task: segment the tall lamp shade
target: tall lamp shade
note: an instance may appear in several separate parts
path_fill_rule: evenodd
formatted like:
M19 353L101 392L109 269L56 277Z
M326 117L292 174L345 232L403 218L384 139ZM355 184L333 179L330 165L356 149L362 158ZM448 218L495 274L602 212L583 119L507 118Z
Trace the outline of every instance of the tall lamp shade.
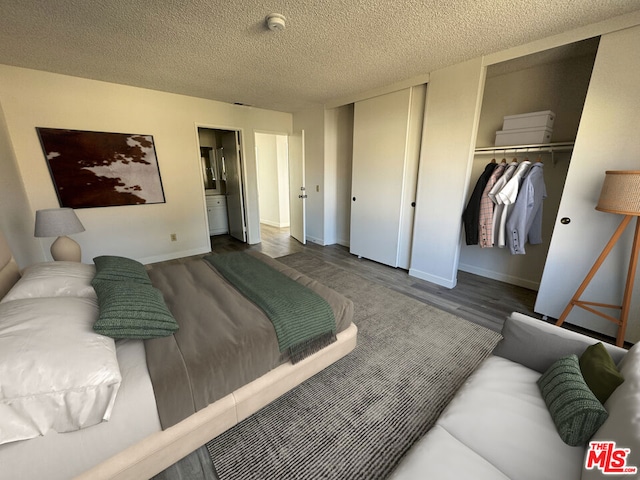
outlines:
M620 224L556 323L559 327L563 323L573 307L577 306L619 325L615 345L623 346L638 258L640 251L640 223L637 219L640 214L640 171L605 171L605 178L597 205L596 210L608 213L625 215ZM615 305L579 300L590 282L631 221L636 216L636 226L629 263L624 293L621 305ZM620 310L619 318L605 313L596 308Z
M59 261L81 261L81 249L77 242L68 237L68 235L85 231L85 229L72 208L54 208L52 209L45 209L36 211L35 232L35 237L58 237L51 246L51 253L54 260Z

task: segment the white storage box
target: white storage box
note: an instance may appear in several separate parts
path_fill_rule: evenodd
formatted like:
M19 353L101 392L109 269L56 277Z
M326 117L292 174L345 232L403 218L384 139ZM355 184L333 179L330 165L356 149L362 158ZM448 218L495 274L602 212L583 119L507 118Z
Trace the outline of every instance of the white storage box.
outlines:
M554 111L546 110L548 111L543 111L514 115L504 116L503 125L503 130L507 130L540 127L552 129L555 117Z
M518 129L497 131L496 134L495 146L520 145L551 143L552 129L544 127L535 127L533 128L524 128Z

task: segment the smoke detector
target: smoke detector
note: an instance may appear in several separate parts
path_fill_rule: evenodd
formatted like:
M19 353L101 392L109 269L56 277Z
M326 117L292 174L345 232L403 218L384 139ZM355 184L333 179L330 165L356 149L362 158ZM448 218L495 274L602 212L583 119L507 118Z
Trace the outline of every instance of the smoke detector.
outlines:
M285 16L277 13L272 13L266 17L266 23L269 29L273 31L279 31L284 30L286 26L285 21Z

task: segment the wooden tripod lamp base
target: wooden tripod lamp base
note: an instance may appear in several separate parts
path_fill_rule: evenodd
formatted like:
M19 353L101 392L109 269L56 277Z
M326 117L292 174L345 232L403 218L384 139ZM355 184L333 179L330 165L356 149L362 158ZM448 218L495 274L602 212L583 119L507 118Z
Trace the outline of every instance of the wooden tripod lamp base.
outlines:
M616 338L616 345L621 347L624 342L632 295L640 246L640 222L636 221L635 234L627 274L625 288L621 305L615 305L579 300L583 293L633 218L640 216L640 171L607 171L601 194L596 209L600 211L625 215L622 221L618 227L556 323L557 327L562 325L574 306L577 306L608 320L619 326ZM596 309L601 308L619 310L620 314L619 319Z

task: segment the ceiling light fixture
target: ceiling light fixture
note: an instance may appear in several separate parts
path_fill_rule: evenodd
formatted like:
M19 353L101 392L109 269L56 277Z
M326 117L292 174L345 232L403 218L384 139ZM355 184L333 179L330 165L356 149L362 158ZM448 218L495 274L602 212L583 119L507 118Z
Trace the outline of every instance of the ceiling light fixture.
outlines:
M272 13L266 17L266 23L268 27L271 31L280 31L285 29L286 25L285 23L286 19L283 15L276 13Z

